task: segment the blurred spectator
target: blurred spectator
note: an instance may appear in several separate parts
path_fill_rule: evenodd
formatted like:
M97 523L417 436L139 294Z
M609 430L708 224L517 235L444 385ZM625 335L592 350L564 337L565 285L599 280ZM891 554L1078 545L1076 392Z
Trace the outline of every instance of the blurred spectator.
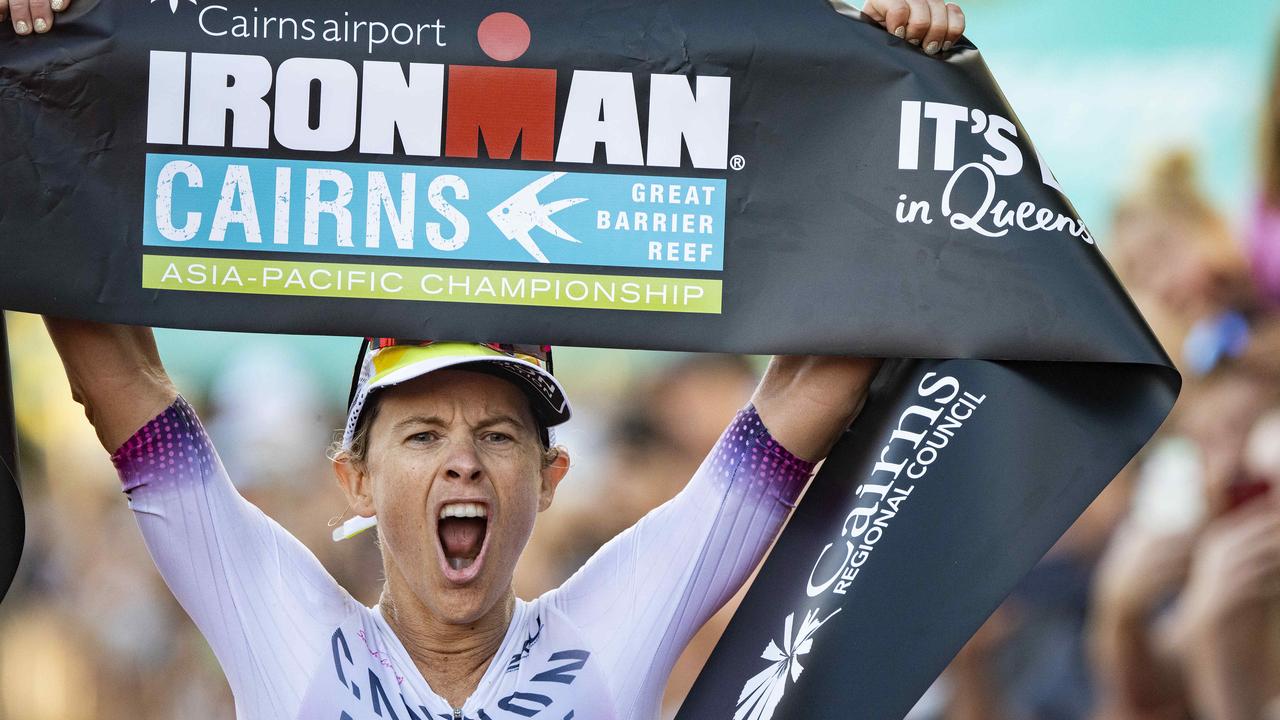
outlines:
M1280 322L1258 299L1246 258L1225 220L1197 187L1192 155L1179 151L1158 159L1145 183L1118 203L1109 255L1128 290L1184 373L1184 394L1160 438L1113 482L957 657L926 700L911 718L1043 720L1233 719L1262 717L1262 706L1280 693L1280 605L1266 598L1280 596L1280 513L1266 496L1280 460L1280 415L1266 415L1280 400Z
M1265 407L1241 438L1232 476L1209 490L1218 496L1215 515L1197 541L1188 582L1175 618L1175 631L1185 670L1192 706L1198 717L1214 720L1273 717L1280 708L1280 494L1275 491L1280 478L1275 456L1280 444L1280 383L1273 374L1264 393Z
M1217 367L1190 388L1175 428L1194 445L1205 517L1192 528L1155 528L1131 521L1117 535L1100 570L1092 620L1093 646L1102 698L1100 719L1199 717L1211 720L1263 717L1265 703L1280 696L1280 635L1275 624L1280 598L1280 507L1271 485L1280 478L1274 471L1275 414L1280 408L1280 366L1271 359L1278 348L1267 331L1257 332L1248 352Z
M1131 489L1126 472L1104 491L1025 578L950 664L940 679L909 716L909 720L1075 720L1088 717L1093 707L1094 695L1084 633L1090 605L1091 579L1096 565L1128 503Z
M278 485L286 489L314 485L317 478L295 472L293 468L317 463L316 447L325 447L332 430L317 390L308 374L297 372L304 362L277 345L254 346L230 358L226 366L213 380L208 400L214 414L208 430L231 477L242 492L260 486Z
M1222 359L1204 378L1193 378L1173 431L1181 437L1177 452L1127 468L1015 591L951 664L934 689L931 712L921 705L911 718L1051 720L1263 719L1266 706L1280 711L1280 494L1273 487L1280 479L1280 371L1277 321L1268 318L1262 327L1249 328L1247 346L1236 356ZM1189 477L1195 498L1182 489Z
M1209 202L1197 185L1194 159L1188 152L1177 151L1158 159L1144 184L1120 201L1114 215L1113 237L1106 249L1120 279L1180 368L1188 362L1182 348L1197 322L1211 320L1229 311L1249 311L1256 303L1245 258L1224 217Z

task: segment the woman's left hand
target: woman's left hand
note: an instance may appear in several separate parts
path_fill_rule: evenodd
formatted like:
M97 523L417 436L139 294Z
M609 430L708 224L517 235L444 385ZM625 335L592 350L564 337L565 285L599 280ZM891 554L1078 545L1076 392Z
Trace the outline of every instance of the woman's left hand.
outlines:
M822 459L861 409L871 382L881 365L880 359L828 356L775 356L752 397L752 403L775 441L802 460L815 461Z
M923 48L930 56L950 49L965 30L965 15L957 4L940 0L866 0L862 12L897 36Z

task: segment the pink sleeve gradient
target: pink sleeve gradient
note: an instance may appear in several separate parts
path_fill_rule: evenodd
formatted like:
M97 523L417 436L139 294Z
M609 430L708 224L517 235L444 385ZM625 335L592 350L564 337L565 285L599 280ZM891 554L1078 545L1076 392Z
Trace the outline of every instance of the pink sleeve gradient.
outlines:
M1251 225L1249 229L1247 247L1254 277L1261 293L1270 304L1280 304L1280 208L1269 205L1265 198L1260 197L1255 204Z

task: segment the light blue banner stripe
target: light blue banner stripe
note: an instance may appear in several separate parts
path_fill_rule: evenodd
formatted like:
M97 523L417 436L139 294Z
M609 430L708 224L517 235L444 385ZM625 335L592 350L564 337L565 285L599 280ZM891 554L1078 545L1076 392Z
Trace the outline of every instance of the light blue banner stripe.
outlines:
M144 244L149 247L271 251L315 254L556 264L720 271L724 261L725 180L419 166L150 154L147 161Z

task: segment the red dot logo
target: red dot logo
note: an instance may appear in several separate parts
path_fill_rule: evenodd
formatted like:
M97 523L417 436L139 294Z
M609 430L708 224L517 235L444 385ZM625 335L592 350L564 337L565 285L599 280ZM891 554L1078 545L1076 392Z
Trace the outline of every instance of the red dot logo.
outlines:
M480 23L477 33L478 40L482 50L492 59L502 62L508 62L518 59L527 51L531 40L531 33L528 25L521 17L509 12L497 12L488 16Z

